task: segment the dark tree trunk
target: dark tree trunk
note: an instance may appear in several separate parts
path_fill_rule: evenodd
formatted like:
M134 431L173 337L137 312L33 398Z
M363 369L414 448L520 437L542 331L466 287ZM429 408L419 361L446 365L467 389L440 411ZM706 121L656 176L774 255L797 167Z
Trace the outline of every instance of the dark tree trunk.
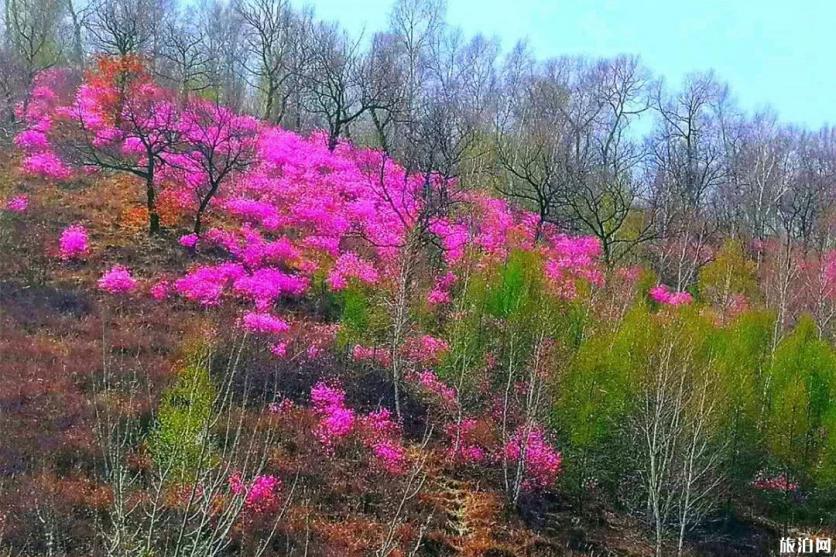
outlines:
M160 222L160 218L156 206L156 194L153 182L153 170L150 170L147 175L146 180L147 209L149 216L149 235L155 235L159 233L161 229Z

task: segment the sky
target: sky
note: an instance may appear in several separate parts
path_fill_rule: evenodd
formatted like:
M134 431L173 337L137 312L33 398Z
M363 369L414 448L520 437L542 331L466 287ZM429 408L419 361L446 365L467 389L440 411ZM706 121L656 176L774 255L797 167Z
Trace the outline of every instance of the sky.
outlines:
M470 35L478 33L498 38L506 52L519 39L527 39L538 58L566 55L600 57L635 53L651 71L674 88L690 72L713 70L720 79L728 83L740 106L751 112L771 107L783 121L812 128L836 123L836 26L836 0L448 0L447 21ZM352 32L369 34L387 27L391 0L308 0L321 18L339 22Z

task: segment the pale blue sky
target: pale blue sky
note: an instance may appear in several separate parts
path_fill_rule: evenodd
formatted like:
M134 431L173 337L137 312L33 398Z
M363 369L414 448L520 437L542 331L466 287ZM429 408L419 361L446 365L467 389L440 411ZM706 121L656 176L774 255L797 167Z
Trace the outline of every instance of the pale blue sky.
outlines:
M670 85L677 84L688 72L714 69L719 78L729 83L740 105L749 110L772 106L783 121L815 127L836 122L836 0L511 0L448 0L447 21L462 28L467 33L498 37L506 51L518 39L527 37L534 51L541 58L569 54L608 56L623 53L637 54L656 75L663 76ZM370 32L386 28L391 0L308 0L322 19L338 21L355 33L364 27Z

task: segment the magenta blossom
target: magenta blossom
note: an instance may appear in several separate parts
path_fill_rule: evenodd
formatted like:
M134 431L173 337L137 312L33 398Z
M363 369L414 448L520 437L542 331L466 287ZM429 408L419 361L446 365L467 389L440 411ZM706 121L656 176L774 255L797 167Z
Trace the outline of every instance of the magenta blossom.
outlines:
M104 274L98 281L98 288L111 294L128 294L135 290L137 286L137 282L132 276L129 270L125 267L117 264Z
M60 258L65 261L81 259L87 255L89 250L87 230L81 225L75 224L64 229L59 239Z
M27 195L19 195L9 199L6 203L5 208L8 212L19 214L25 213L28 208L29 202Z
M693 300L692 296L687 292L673 292L667 285L661 284L650 289L649 294L650 298L656 302L662 304L674 306L686 305L691 303Z
M179 244L184 247L191 250L195 249L198 242L198 235L193 233L184 235L179 238Z
M168 281L164 280L160 280L155 284L151 287L150 292L151 297L157 301L163 301L168 297L170 285Z
M524 471L523 487L527 489L542 489L550 487L556 479L561 467L562 458L561 453L557 451L546 441L543 429L536 425L527 428L519 428L504 447L504 456L509 462L516 463L522 460L524 464Z
M278 317L268 313L248 312L243 317L242 321L244 328L248 331L259 334L278 335L288 331L290 327L286 321Z

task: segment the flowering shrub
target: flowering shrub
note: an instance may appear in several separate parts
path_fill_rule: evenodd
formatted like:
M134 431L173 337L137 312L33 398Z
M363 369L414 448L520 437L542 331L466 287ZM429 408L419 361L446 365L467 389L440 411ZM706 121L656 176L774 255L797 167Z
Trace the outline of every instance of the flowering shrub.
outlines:
M751 484L755 488L762 491L785 492L796 492L799 488L799 484L791 480L784 472L776 475L770 475L764 470L760 470Z
M330 272L326 280L330 288L336 291L344 289L348 283L348 279L355 279L362 283L369 284L373 284L377 282L378 278L377 270L368 262L361 259L355 254L351 252L345 252L339 258Z
M451 272L449 272L436 278L435 283L433 287L427 296L427 303L433 306L448 304L451 300L450 290L457 279L456 275Z
M27 196L23 195L18 195L7 200L5 207L6 211L13 213L20 214L25 213L28 208L29 201Z
M690 304L693 300L692 296L687 292L672 292L667 285L658 285L650 289L649 295L652 300L660 304L675 306L685 305Z
M102 290L111 294L127 294L133 292L137 286L137 282L132 276L129 270L125 267L120 265L116 265L104 274L98 281L98 287Z
M248 331L259 334L278 335L288 331L290 327L284 320L271 314L267 313L248 312L243 316L242 321L244 328Z
M515 432L504 448L504 456L510 463L518 463L522 458L524 465L524 474L523 487L527 489L542 489L550 487L555 481L560 470L562 456L545 440L545 436L541 427L536 425L529 428L522 427Z
M381 366L386 367L391 364L391 358L389 353L386 349L378 347L367 347L360 345L355 345L352 351L352 360L359 362L374 362Z
M87 255L89 250L87 230L82 226L77 224L68 227L64 229L59 239L59 244L60 258L65 261L80 259Z
M446 404L453 404L456 402L457 392L455 388L449 386L439 379L433 371L429 370L424 370L415 374L419 385L423 388L437 396Z
M198 242L198 235L193 233L184 235L179 238L179 244L184 247L191 250L195 249Z
M477 424L476 420L472 418L465 418L458 423L454 422L446 425L444 431L447 436L450 446L448 449L447 454L450 459L470 464L476 464L481 463L485 460L486 454L484 449L478 443L475 439L474 434Z
M328 451L332 451L336 442L350 434L353 429L355 421L355 412L345 406L345 392L337 386L330 386L320 381L311 390L311 399L320 418L320 422L315 432L315 436Z
M251 481L249 486L246 486L242 480L240 474L234 473L228 479L229 488L235 495L245 495L244 508L249 511L256 513L263 513L275 510L278 502L278 492L281 487L281 481L273 475L258 475Z
M392 474L397 475L403 473L406 459L406 451L403 446L387 439L375 441L372 445L372 451L378 462L383 469Z
M166 299L169 295L170 283L165 280L160 280L151 287L149 292L152 298L157 301L162 301Z
M428 335L423 335L419 337L410 339L405 346L406 354L408 358L426 365L430 365L438 363L443 354L450 350L447 342L442 339Z

